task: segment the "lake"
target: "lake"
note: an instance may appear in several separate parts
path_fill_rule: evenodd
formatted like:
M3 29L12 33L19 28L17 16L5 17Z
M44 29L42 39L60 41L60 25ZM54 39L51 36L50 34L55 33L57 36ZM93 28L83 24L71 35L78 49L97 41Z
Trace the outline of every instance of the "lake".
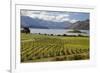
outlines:
M77 35L82 34L80 35L85 35L89 36L89 30L78 30L82 32L83 33L72 33L68 32L73 30L69 29L36 29L30 28L30 32L34 34L39 34L37 33L44 34L48 34L61 35L65 34L68 35Z

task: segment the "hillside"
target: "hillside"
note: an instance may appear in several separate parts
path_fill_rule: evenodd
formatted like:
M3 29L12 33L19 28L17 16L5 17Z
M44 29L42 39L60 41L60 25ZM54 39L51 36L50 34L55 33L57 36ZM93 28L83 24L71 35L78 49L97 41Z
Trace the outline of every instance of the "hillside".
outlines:
M79 21L73 24L73 26L72 24L70 28L73 29L78 29L85 30L89 30L89 20L84 20L86 21Z
M64 21L65 22L60 22L48 21L36 18L34 19L28 16L21 16L21 27L26 27L33 28L46 29L74 29L85 30L89 30L89 20L88 19L83 21L78 21L74 23L71 23L67 21L66 22Z

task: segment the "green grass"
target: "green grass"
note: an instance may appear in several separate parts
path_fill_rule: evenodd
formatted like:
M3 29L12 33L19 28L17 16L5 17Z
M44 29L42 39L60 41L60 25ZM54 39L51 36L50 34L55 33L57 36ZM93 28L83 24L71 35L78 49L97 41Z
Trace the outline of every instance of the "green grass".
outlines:
M81 31L74 29L68 32L72 33L83 33Z
M45 35L33 34L29 34L21 33L21 62L25 63L29 62L27 63L32 62L39 62L54 61L60 61L75 60L82 60L89 59L89 37L76 37L60 36L55 36Z

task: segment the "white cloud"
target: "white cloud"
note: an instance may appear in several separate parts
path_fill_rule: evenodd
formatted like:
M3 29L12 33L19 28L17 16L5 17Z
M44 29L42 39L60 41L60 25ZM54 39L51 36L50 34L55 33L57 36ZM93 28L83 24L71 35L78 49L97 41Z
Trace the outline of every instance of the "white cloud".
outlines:
M31 14L30 17L35 18L37 18L45 20L49 20L50 21L55 20L56 17L55 16L51 16L45 13L46 12L42 12L39 14Z
M68 19L69 17L69 15L65 15L61 14L61 15L56 16L56 20L60 22L62 22L70 19Z
M40 14L40 11L33 11L21 10L21 15L24 16L31 16L33 14Z
M22 10L21 13L21 15L25 16L29 16L33 13L30 11L26 11Z
M32 14L28 16L31 16L29 17L35 18L39 18L41 16L38 14Z
M50 13L52 12L42 11L23 11L25 10L21 11L21 15L25 16L29 16L33 18L36 18L50 21L61 22L68 21L72 23L76 22L78 20L68 18L71 16L69 14L65 13L56 12L52 13L54 12Z
M60 15L58 15L57 17L56 15L56 20L60 20L63 19L64 16Z
M78 21L78 20L73 19L69 21L72 23L74 23Z
M63 17L62 22L66 21L70 21L70 19L68 18L64 18Z

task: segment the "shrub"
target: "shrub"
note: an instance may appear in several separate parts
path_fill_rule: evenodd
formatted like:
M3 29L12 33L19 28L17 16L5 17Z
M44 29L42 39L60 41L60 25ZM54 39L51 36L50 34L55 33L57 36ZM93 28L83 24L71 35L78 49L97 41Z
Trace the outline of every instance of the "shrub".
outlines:
M50 35L53 36L53 34Z
M65 34L63 34L63 36L68 36Z

